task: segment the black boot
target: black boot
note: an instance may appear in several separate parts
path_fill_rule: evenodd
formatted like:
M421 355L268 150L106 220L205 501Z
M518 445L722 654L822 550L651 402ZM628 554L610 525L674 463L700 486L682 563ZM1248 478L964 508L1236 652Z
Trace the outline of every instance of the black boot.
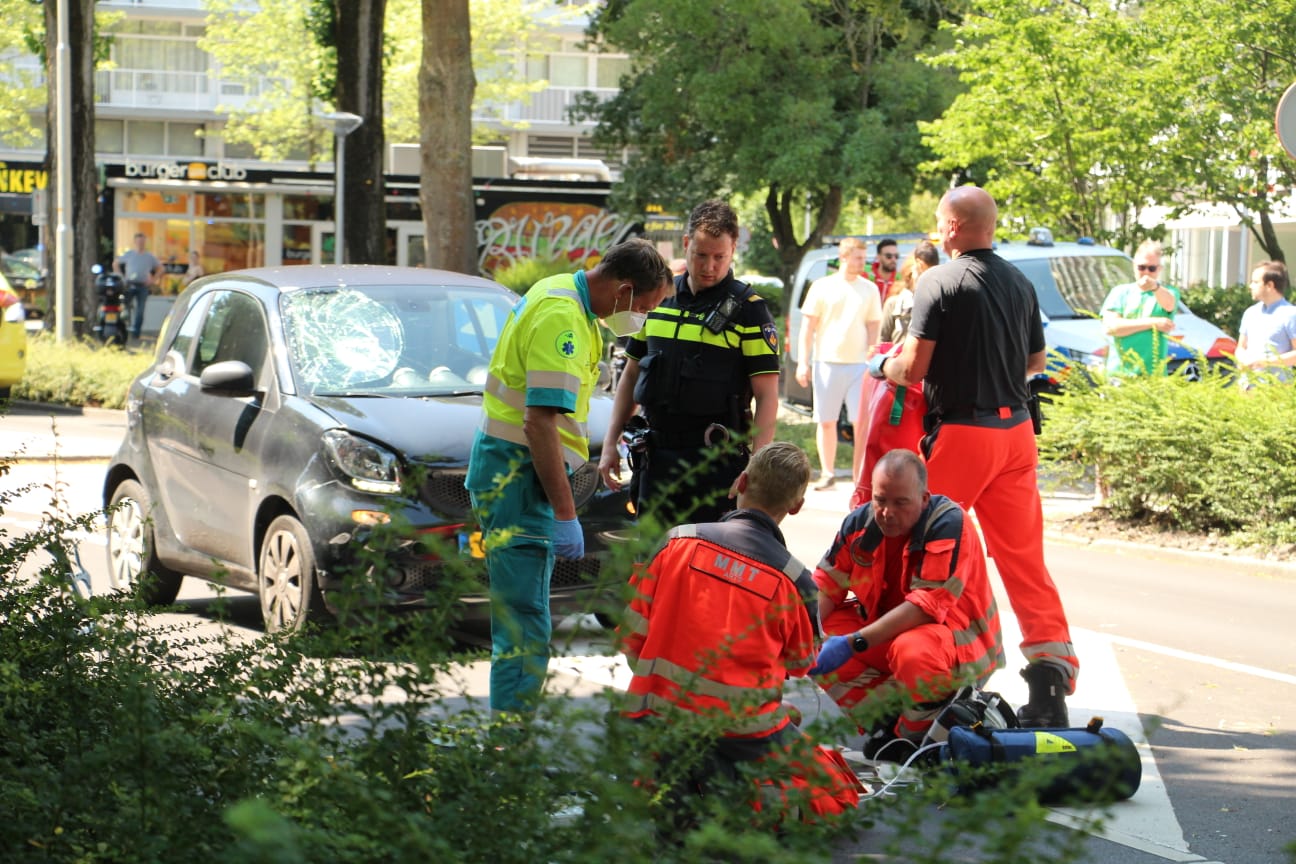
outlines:
M1029 685L1029 702L1016 712L1020 726L1026 728L1065 728L1069 727L1068 712L1065 701L1066 687L1062 671L1047 663L1033 663L1020 672Z

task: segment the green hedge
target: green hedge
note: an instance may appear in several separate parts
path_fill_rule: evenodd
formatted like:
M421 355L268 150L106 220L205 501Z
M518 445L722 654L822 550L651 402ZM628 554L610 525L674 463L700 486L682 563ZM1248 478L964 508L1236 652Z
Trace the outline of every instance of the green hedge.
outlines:
M1238 284L1225 288L1211 288L1201 283L1181 291L1181 297L1185 304L1197 315L1213 323L1231 336L1237 337L1243 311L1255 302L1251 297L1248 285Z
M1267 379L1246 390L1228 373L1214 368L1201 383L1177 377L1140 377L1089 387L1072 375L1073 385L1046 407L1046 420L1040 442L1041 458L1055 472L1079 477L1086 467L1095 466L1112 514L1120 519L1157 522L1178 530L1233 534L1250 541L1296 543L1296 407L1291 385Z
M72 537L95 529L92 515L76 520L53 519L39 531L0 544L0 806L0 860L96 864L171 864L454 861L469 864L732 862L787 864L840 858L871 826L886 825L881 845L889 860L953 861L966 848L993 850L987 861L1077 861L1087 840L1083 831L1048 832L1033 790L1050 779L1043 770L979 796L957 796L943 773L873 801L833 824L809 825L780 818L778 806L754 812L746 780L729 796L685 797L679 807L666 806L680 769L695 761L715 730L690 713L665 726L617 719L613 692L555 674L536 723L500 726L479 699L461 695L462 682L485 682L484 655L455 646L447 636L453 586L424 614L395 617L371 609L350 611L345 628L247 638L214 625L230 611L224 602L191 609L184 624L159 618L122 595L81 598L66 588ZM380 595L392 545L407 542L396 524L375 528L353 578ZM857 717L812 726L827 741L858 741ZM624 574L635 553L627 547L610 572ZM674 768L653 768L653 754L674 753ZM784 768L776 757L754 769L778 775ZM877 705L869 723L896 706Z
M13 387L12 398L45 403L123 409L130 382L152 363L152 354L141 351L127 351L115 346L106 346L86 341L58 342L51 333L40 333L29 338L26 370L22 381Z

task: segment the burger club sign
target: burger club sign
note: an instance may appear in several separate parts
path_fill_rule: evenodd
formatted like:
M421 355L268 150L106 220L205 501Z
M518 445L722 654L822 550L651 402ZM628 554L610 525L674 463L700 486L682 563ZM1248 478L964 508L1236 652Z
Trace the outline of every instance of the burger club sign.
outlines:
M248 173L247 168L220 163L192 162L181 163L157 161L144 162L128 161L125 166L125 177L130 178L172 180L205 181L239 181L247 179Z

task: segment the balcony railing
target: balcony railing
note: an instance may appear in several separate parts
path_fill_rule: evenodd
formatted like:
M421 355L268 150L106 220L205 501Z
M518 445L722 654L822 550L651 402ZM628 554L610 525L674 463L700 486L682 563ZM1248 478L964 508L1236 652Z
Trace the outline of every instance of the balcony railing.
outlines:
M245 107L250 100L264 92L270 80L259 77L248 78L214 77L209 72L189 72L131 69L98 70L95 74L95 103L106 107L205 111L210 112L220 106L231 108Z
M593 123L589 121L571 122L567 112L581 93L592 93L601 102L611 98L619 91L613 88L549 87L532 95L529 100L503 104L483 105L477 110L475 119L500 122L523 122L566 126L593 127Z

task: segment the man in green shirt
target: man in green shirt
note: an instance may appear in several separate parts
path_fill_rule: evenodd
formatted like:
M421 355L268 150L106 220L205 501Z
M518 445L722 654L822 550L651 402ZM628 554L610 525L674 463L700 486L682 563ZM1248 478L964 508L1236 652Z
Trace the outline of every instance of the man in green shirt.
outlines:
M1165 373L1168 350L1168 335L1175 327L1174 317L1179 301L1178 290L1159 281L1162 265L1162 248L1160 243L1148 240L1139 246L1134 256L1137 278L1135 282L1115 286L1105 300L1101 310L1104 328L1108 338L1107 370L1110 375L1123 376Z

